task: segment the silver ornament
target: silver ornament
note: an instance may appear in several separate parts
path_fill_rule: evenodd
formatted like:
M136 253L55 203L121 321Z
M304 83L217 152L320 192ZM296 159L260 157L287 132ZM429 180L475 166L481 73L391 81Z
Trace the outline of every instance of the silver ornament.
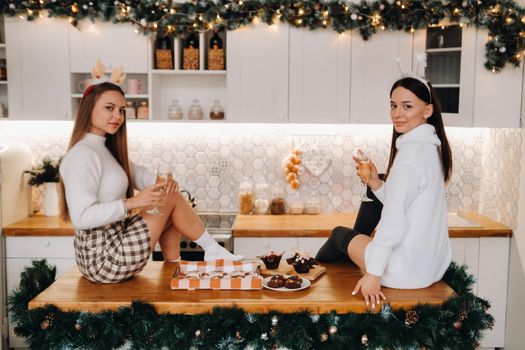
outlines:
M501 53L507 52L506 51L506 47L502 46L504 47L500 47L499 50Z
M199 329L198 328L195 332L195 337L200 337L201 335L201 330Z
M9 6L10 9L15 9L16 6L14 5L16 4L10 3Z
M262 333L261 335L261 339L266 341L267 339L268 341L268 337L267 333Z
M328 339L328 335L326 333L322 333L320 337L320 338L322 342L326 342Z
M310 316L313 323L317 323L319 319L320 316L318 315L312 315Z
M331 335L335 334L338 330L336 326L335 325L331 325L333 326L330 326L328 331L330 335Z
M275 316L272 316L271 320L272 326L276 326L278 323L278 317L274 315Z
M368 337L365 333L363 336L362 334L361 341L362 345L367 346L368 346Z
M357 18L357 14L353 13L352 12L351 16L350 16L353 21L355 21Z

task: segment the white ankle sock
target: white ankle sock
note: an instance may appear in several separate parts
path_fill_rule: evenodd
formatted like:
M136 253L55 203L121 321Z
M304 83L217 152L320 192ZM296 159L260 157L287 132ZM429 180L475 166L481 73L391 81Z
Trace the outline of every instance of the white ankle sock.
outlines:
M216 242L206 229L201 236L196 240L194 242L201 246L205 253L204 256L204 260L207 261L220 259L224 259L237 261L241 260L245 257L241 255L235 255L230 252Z
M179 257L175 259L169 260L166 262L173 263L179 262L181 261L181 257L179 255Z

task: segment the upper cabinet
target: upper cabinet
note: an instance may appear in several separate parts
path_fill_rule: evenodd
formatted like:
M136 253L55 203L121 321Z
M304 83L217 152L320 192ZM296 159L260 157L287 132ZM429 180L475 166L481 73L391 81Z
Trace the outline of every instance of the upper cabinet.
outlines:
M149 66L148 62L149 56L149 41L147 36L136 33L134 27L130 24L119 24L100 22L92 23L88 21L84 21L79 24L79 29L69 25L70 69L72 73L82 73L91 71L97 59L100 59L106 66L108 71L119 65L123 65L125 72L136 73L147 73Z
M248 27L228 32L227 69L227 80L228 122L254 122L277 123L288 121L288 76L289 42L290 29L288 24L275 24L270 26L264 23L254 23Z
M376 34L367 41L363 40L359 35L352 35L351 64L350 116L351 123L390 123L389 110L389 95L392 84L400 77L401 73L395 59L398 59L404 73L410 72L412 63L412 53L413 35L399 31L384 31Z
M70 86L68 56L68 28L69 24L66 20L45 18L29 21L15 17L5 19L7 74L9 78L9 119L47 119L62 120L71 118L71 112L69 96Z
M291 28L290 32L289 97L289 121L296 123L304 122L309 123L344 123L349 122L350 110L350 85L351 37L350 33L340 34L332 30L318 30L312 31L302 28Z
M494 73L484 67L485 60L485 44L488 39L488 32L480 30L477 33L477 46L475 64L475 76L473 126L482 127L519 128L520 124L521 103L520 105L523 79L523 63L518 69L508 64L500 73Z
M7 70L6 53L5 34L4 17L0 15L0 118L8 118L8 91Z
M441 103L445 126L471 126L473 119L474 93L476 40L476 29L464 27L457 25L444 25L416 31L414 38L414 67L416 63L415 55L427 53L427 66L424 75L429 78Z

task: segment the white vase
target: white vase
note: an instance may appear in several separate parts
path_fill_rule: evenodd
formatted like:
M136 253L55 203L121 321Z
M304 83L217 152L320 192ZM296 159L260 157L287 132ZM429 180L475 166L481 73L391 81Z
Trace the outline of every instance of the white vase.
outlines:
M59 214L58 195L58 191L57 184L59 183L53 182L47 182L43 184L43 211L45 216L56 216Z

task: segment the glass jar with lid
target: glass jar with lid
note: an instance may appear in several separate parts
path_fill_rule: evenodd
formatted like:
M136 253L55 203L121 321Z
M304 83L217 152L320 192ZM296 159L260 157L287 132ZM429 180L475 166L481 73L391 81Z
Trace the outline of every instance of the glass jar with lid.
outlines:
M303 200L300 195L297 192L296 194L292 196L288 202L289 212L291 214L296 215L303 214L304 210L304 204Z
M219 100L215 100L213 104L210 109L210 119L213 120L223 120L224 118L224 109Z
M188 119L193 120L199 120L203 119L203 112L198 99L194 99L188 110Z
M255 195L254 210L255 214L260 214L258 215L267 214L268 212L269 207L268 190L268 184L264 183L257 183L255 186Z
M137 118L140 119L148 119L149 115L149 110L147 101L141 101L139 106L137 109Z
M279 183L277 183L273 186L272 191L272 197L270 205L270 208L271 214L276 215L282 215L286 213L286 206L284 186Z
M177 99L173 99L171 103L168 108L168 119L175 120L179 120L183 118L183 110L181 106L179 104Z
M305 204L304 211L305 214L309 214L313 215L318 214L321 212L321 206L318 192L314 191L310 192Z
M246 177L239 185L239 196L238 194L239 202L239 213L244 215L251 214L253 210L254 200L253 185L251 181Z
M126 118L129 119L136 119L136 110L133 102L131 101L127 101L125 111L126 109Z

